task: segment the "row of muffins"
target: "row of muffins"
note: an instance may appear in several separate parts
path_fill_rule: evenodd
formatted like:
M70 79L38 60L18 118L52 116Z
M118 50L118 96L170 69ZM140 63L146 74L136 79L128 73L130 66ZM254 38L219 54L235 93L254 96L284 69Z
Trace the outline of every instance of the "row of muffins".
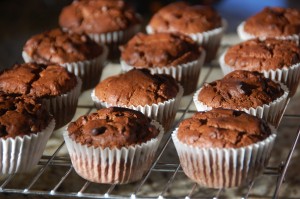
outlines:
M221 79L206 84L195 93L193 99L198 111L192 118L187 119L180 123L179 127L172 135L173 140L180 159L181 166L187 176L202 186L216 188L233 187L250 182L261 173L268 161L276 135L274 129L270 131L267 126L259 128L261 132L255 135L249 132L258 130L252 119L241 120L240 113L230 113L230 108L244 111L261 118L273 125L278 126L290 97L294 96L299 83L299 46L299 26L300 12L294 9L274 8L266 8L243 23L238 28L238 34L242 40L247 40L231 47L224 52L219 61L222 70L225 76ZM239 136L232 136L233 132L241 132ZM218 107L224 107L228 110L217 110ZM251 157L259 158L251 161ZM231 114L235 117L226 118ZM265 138L259 137L265 135L269 132ZM248 144L242 145L248 140ZM259 140L249 140L255 138Z
M74 114L81 89L81 79L83 80L83 89L89 88L97 83L99 79L107 53L106 47L102 45L99 46L88 37L83 34L70 33L62 31L61 29L55 29L32 37L26 43L22 54L25 61L31 63L23 64L17 64L11 68L1 72L1 91L8 95L12 95L20 97L30 97L32 100L36 98L42 99L42 103L55 118L57 129L70 121ZM174 88L178 93L174 98L177 100L171 99L166 106L167 109L159 115L162 121L168 120L168 125L170 126L175 116L175 107L177 107L183 92L182 88L172 79L163 75L154 75L147 86L165 86L161 79L167 79L167 86L175 84ZM157 103L171 96L166 95L159 90L152 95L161 94L163 98L159 97ZM22 168L21 169L11 170L8 173L27 171ZM5 167L10 168L14 168L14 162L11 164L6 164ZM9 127L4 126L4 132L10 131ZM41 148L37 154L41 155L43 150ZM4 146L3 151L11 151ZM111 4L105 0L103 5ZM12 141L14 137L12 135L9 140ZM160 104L157 109L162 109ZM72 73L80 77L76 78ZM152 114L158 118L157 114ZM3 171L3 175L8 172ZM114 4L111 9L114 10ZM162 89L166 91L167 87ZM155 112L155 106L153 111L149 112ZM151 77L149 72L147 75ZM45 147L45 142L42 147ZM24 152L21 149L20 153ZM27 143L28 146L32 144Z
M78 164L79 159L77 162ZM89 130L88 132L90 132ZM100 132L99 134L101 134ZM97 134L97 133L96 132L96 134ZM81 160L82 162L82 159ZM73 160L72 159L72 161L73 161ZM81 165L82 165L82 164L81 163Z
M174 130L173 139L179 155L182 167L187 175L201 185L217 188L238 186L247 181L251 181L260 173L266 165L276 136L274 129L270 129L265 121L238 111L214 109L211 111L197 113L193 118L185 120L179 125L180 137L177 136L177 131ZM253 90L256 96L264 95L260 98L271 98L261 104L267 104L271 101L275 101L280 97L280 108L276 107L275 109L278 113L273 120L273 124L277 124L281 117L287 103L288 95L288 91L285 87L266 78L262 74L243 71L235 71L226 78L235 80L238 85L231 85L233 89L232 92L236 92L237 99L242 94L247 94ZM82 165L76 165L78 171L93 169L89 167L82 170ZM143 34L136 37L139 43L138 47L143 46L143 42L139 41ZM120 76L108 78L110 81L117 82ZM122 100L124 99L118 95L114 101ZM199 152L199 146L204 146L204 150ZM209 157L215 157L216 161L212 162ZM141 55L144 56L144 52L137 53L137 57ZM274 112L274 107L270 114L271 119ZM255 91L251 86L259 87ZM127 92L125 90L125 99L129 100L126 96ZM145 60L133 58L138 61L143 61ZM132 73L137 69L124 74ZM101 86L107 86L107 84L97 87L101 89ZM227 176L222 178L218 177L223 175ZM251 97L248 102L252 103ZM206 166L207 170L201 169ZM92 180L87 176L83 177ZM243 125L247 122L248 126ZM122 85L126 84L124 80ZM227 133L229 138L225 137ZM259 98L258 101L263 100ZM236 167L237 162L239 166ZM199 162L199 164L194 163Z

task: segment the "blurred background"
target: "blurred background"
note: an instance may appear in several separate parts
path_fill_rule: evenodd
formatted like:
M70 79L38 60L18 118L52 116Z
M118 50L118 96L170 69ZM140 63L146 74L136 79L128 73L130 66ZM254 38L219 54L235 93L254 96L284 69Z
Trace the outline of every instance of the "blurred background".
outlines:
M0 70L9 67L15 63L23 62L21 56L22 48L26 40L31 36L58 26L58 16L62 8L72 2L72 0L32 0L28 1L18 0L0 0L0 11L1 15L0 20ZM213 6L228 22L229 26L227 30L227 34L235 34L236 26L243 20L259 11L266 6L276 6L300 8L300 1L296 0L232 0L189 0L190 4L204 4ZM127 0L128 3L138 12L143 15L146 23L152 15L156 11L163 6L174 1L170 0Z

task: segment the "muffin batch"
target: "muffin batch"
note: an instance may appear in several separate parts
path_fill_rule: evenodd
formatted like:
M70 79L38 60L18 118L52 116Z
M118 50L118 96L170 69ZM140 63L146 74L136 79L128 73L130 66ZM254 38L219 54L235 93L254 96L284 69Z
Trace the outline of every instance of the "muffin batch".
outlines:
M225 77L208 83L197 89L199 78L203 65L216 59L221 39L226 27L226 22L214 9L209 7L178 2L167 5L152 16L145 30L148 34L141 32L142 17L136 13L121 0L87 0L75 1L60 12L59 23L61 27L32 36L25 44L22 53L25 63L15 65L0 73L0 159L8 159L0 163L0 175L30 171L37 163L54 128L65 128L63 135L75 171L83 178L96 183L123 184L140 180L153 164L160 142L164 136L170 135L173 141L184 172L189 178L204 187L219 188L227 188L240 186L250 182L262 173L268 162L276 138L277 130L289 100L295 94L300 78L300 51L298 46L300 29L299 11L293 9L267 8L243 23L238 28L238 33L244 41L226 50L218 60ZM197 111L192 117L179 121L178 129L175 126L176 114L183 96L193 98ZM78 99L82 91L89 91L97 111L73 119L78 103ZM123 73L101 80L102 71L108 61L118 59ZM274 31L263 30L257 20L275 18L274 14L280 16L273 20L264 20L263 27L273 27ZM23 154L20 160L12 161L14 155L20 156L15 150ZM28 151L37 151L29 155ZM244 35L251 34L251 38Z

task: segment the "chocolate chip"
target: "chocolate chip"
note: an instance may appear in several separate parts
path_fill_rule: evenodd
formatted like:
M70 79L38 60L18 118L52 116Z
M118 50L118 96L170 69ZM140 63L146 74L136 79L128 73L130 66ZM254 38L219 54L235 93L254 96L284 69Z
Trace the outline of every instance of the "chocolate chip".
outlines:
M241 111L233 111L233 115L236 117L240 116L243 112Z
M91 133L94 137L95 136L102 134L106 131L106 127L105 126L101 126L103 127L100 127L92 129Z

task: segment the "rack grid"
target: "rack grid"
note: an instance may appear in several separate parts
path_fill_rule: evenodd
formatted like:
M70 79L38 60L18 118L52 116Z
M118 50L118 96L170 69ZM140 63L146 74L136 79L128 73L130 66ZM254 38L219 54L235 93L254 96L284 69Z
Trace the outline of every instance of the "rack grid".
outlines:
M192 103L192 95L185 96L185 104L181 104L176 116L176 120L171 130L165 134L160 146L155 160L147 174L138 182L126 185L103 185L90 182L79 177L75 172L67 153L61 153L66 149L62 138L60 143L56 143L56 149L50 154L44 154L39 162L38 168L31 173L27 174L16 174L10 175L0 178L0 193L7 193L23 195L31 195L51 197L63 197L104 198L130 198L134 199L139 198L187 198L230 198L234 197L245 198L261 198L259 194L251 193L256 183L259 179L249 184L239 188L227 190L225 189L208 189L200 187L185 176L180 166L175 149L171 141L171 137L172 129L176 128L181 120L188 117L196 111ZM287 155L278 163L270 165L265 169L261 178L270 178L269 182L273 184L273 189L267 198L277 198L295 150L300 134L300 126L294 133L293 142L289 143L289 149ZM205 82L210 81L212 74L220 74L220 69L216 62L203 67L199 81L199 87ZM90 95L88 93L80 97L78 108L80 114L93 112L94 108L91 101L83 99ZM292 119L299 119L300 115L285 114L283 119L287 120ZM119 65L108 65L105 70L118 72ZM227 45L222 45L223 49ZM285 125L282 121L281 126ZM62 132L54 132L58 134Z

